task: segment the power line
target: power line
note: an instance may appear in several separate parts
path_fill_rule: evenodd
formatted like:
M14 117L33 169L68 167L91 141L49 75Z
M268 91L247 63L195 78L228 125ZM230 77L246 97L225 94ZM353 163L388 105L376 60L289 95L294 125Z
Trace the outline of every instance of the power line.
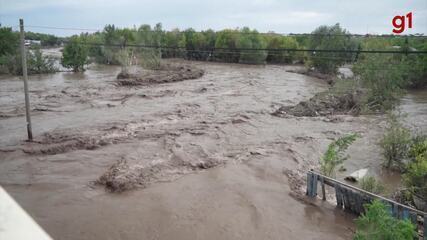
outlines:
M380 35L372 34L326 34L304 33L287 33L265 32L248 32L234 31L239 29L227 29L216 31L212 30L215 34L225 30L233 30L226 33L229 34L240 34L244 35L246 34L251 35L255 34L266 35L271 35L292 36L296 37L301 36L326 36L330 37L343 36L365 38L374 38L378 37L385 38L427 38L427 36L421 35L404 35L384 34ZM42 26L38 25L27 25L26 28L52 29L57 30L85 31L98 32L102 32L104 29L85 28L71 27ZM178 30L179 33L190 33L188 32L197 33L202 33L212 29L209 29L204 31L200 31L190 30L187 29L182 31ZM142 32L151 32L158 33L158 30L142 30ZM162 32L173 32L173 30L169 31L163 30L159 30ZM133 29L127 29L137 32L139 30Z

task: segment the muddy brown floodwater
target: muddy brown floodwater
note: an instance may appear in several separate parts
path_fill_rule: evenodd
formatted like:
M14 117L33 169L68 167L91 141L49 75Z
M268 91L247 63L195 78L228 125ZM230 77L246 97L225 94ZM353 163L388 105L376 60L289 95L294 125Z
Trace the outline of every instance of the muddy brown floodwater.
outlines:
M384 127L384 119L380 116L291 117L287 118L274 117L270 113L283 105L292 105L307 99L328 86L322 80L287 71L292 66L253 66L213 63L185 62L205 71L204 76L195 80L136 87L119 87L114 84L119 68L111 66L92 66L84 73L59 73L51 75L30 76L30 92L35 143L27 143L23 102L22 82L16 77L2 76L0 82L0 183L35 219L55 239L328 239L351 239L354 229L353 216L335 209L332 204L319 201L312 203L302 202L296 193L304 191L301 182L307 169L317 168L318 159L332 139L350 132L358 132L361 136L349 150L351 157L346 163L347 172L369 166L373 174L395 179L380 172L380 152L375 145ZM115 194L96 182L117 162L125 162L129 173L125 178L130 180L134 189ZM425 109L426 92L406 97L401 107L410 110L414 119L422 119L418 127L426 129L425 111L419 112L418 103Z

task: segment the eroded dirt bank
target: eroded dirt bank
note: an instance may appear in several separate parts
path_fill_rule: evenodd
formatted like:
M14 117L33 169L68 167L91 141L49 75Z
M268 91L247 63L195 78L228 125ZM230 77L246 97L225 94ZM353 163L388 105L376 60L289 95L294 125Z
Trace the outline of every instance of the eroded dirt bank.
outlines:
M351 132L358 132L362 136L350 149L351 159L345 164L349 172L364 166L379 170L379 152L375 146L383 124L381 117L355 117L351 116L278 118L269 114L284 105L294 105L313 96L327 87L323 80L285 71L292 67L272 66L261 67L212 63L188 63L206 71L203 77L189 81L125 88L115 86L115 79L120 68L95 65L83 74L59 73L52 76L42 75L31 78L30 83L35 143L22 142L26 135L22 104L22 81L8 77L0 80L1 91L0 122L0 182L35 219L56 239L350 239L353 227L352 217L334 209L331 205L307 204L299 201L291 189L299 191L299 180L307 169L316 167L318 158L332 138ZM130 174L109 185L101 177L118 162L127 164L123 169ZM134 189L117 194L109 192L119 185L129 177Z

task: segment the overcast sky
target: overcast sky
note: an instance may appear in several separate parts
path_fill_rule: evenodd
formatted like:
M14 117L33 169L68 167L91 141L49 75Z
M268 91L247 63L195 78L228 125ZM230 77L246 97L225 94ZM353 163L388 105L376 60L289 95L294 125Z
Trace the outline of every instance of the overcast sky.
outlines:
M308 33L320 25L331 25L337 22L352 33L364 33L390 34L392 29L391 20L396 15L404 15L409 12L413 12L413 28L406 30L403 34L423 33L427 36L427 0L284 0L174 0L120 0L112 1L90 0L0 0L0 23L4 26L17 26L19 18L23 17L26 25L34 25L76 28L101 29L107 24L114 24L121 27L162 22L164 29L178 28L183 29L191 27L197 30L202 30L210 28L216 30L248 26L262 32L273 31L281 33ZM79 33L75 31L61 30L37 29L28 27L27 30L63 35L70 35Z

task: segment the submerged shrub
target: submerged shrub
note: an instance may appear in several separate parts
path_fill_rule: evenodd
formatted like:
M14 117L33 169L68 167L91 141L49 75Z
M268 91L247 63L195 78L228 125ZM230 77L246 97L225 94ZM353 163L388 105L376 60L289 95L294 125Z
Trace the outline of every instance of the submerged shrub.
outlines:
M374 200L371 204L365 204L365 211L356 221L356 233L353 239L356 240L410 240L414 239L415 233L415 226L408 220L401 220L394 218L383 203L378 200Z
M55 61L52 57L44 56L39 48L35 48L26 50L27 66L27 70L28 74L33 74L52 73L58 71L57 67L55 67ZM22 63L21 54L18 50L15 55L8 55L4 63L8 70L8 73L15 75L23 75L22 68Z
M62 60L61 64L65 67L68 68L72 68L74 72L83 71L84 71L84 65L87 64L88 60L88 50L87 46L85 46L82 38L78 36L73 36L70 40L65 46L63 52Z
M353 70L360 79L362 86L368 90L367 108L370 110L374 110L385 111L393 108L395 104L398 100L407 84L406 76L404 73L407 65L403 64L399 59L392 55L378 54L366 54L368 55L361 56L359 61L353 66ZM387 68L383 66L394 66Z
M388 125L384 135L380 142L380 145L383 150L384 162L384 167L389 168L396 169L402 171L405 167L405 160L407 159L411 138L409 129L406 128L399 122L398 115L391 113L388 116Z
M427 152L420 152L416 157L415 161L408 164L405 174L403 175L403 179L405 186L409 189L411 193L416 195L427 201ZM427 139L424 143L424 146L427 146Z
M414 137L413 137L411 141L411 144L409 150L409 157L411 161L412 161L416 160L417 156L424 155L422 154L427 154L427 135L418 135Z
M322 174L331 177L335 175L335 169L347 159L348 159L348 155L345 155L345 152L351 144L355 141L358 136L357 134L349 134L338 139L329 144L328 148L320 160L320 165Z
M40 48L37 48L29 52L28 63L29 69L27 70L31 73L38 73L36 74L43 73L52 73L58 71L58 70L55 66L55 60L51 57L47 56L43 56L42 52L41 52Z
M362 189L372 193L379 194L384 193L385 191L385 187L381 182L377 181L374 177L371 176L367 176L360 179L360 184L359 182L361 189Z

